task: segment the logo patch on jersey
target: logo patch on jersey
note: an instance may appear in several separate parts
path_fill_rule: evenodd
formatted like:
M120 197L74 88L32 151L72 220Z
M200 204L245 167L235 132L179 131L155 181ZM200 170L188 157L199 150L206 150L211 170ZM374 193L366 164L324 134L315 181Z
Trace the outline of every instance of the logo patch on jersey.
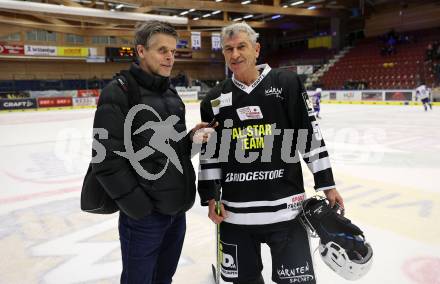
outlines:
M237 278L238 276L238 246L235 244L228 244L221 241L220 242L220 246L222 258L221 269L221 274L227 278Z
M307 110L309 114L314 113L313 110L313 105L306 91L305 90L302 94L303 99L306 106Z
M279 179L284 177L284 169L276 169L278 170L266 171L257 171L253 172L237 173L228 173L226 174L225 183L234 182L246 182L251 181L270 180ZM292 201L293 203L293 198Z
M271 87L270 89L266 89L265 92L265 96L274 96L279 99L284 100L284 97L281 96L281 94L283 90L283 88L277 88Z
M262 119L263 117L263 115L259 106L245 106L247 107L243 107L236 110L239 117L241 121L249 120L254 119Z
M303 202L305 199L305 195L306 194L302 193L293 196L290 203L287 203L287 208L293 210L299 210L302 208L301 206Z
M285 283L300 283L312 281L314 279L314 275L311 271L310 266L308 262L306 262L305 265L301 266L293 267L286 265L282 264L277 270L276 269L278 278L281 279L287 280L289 281Z
M230 92L225 94L221 93L221 95L217 98L213 100L211 100L211 105L214 115L216 115L219 113L220 109L220 108L230 106L232 105L232 92Z

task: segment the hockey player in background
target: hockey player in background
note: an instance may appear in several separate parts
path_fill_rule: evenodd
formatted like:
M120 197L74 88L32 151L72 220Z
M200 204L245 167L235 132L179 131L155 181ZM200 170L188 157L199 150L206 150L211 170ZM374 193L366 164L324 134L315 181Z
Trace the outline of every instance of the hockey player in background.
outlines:
M420 86L416 88L416 98L418 97L421 101L423 104L425 111L427 111L429 104L429 107L432 111L432 104L430 100L431 90L422 82Z
M305 195L302 171L299 159L287 161L285 152L282 145L287 141L288 158L297 157L298 151L313 174L316 191L323 191L332 206L337 203L343 206L343 200L336 189L327 150L315 117L312 104L302 84L297 75L286 70L272 69L266 64L256 66L256 60L259 56L260 48L255 31L243 21L223 28L221 37L223 53L225 60L233 75L213 88L201 103L201 113L202 121L209 122L216 118L219 124L217 128L217 151L210 157L201 156L198 180L198 189L202 205L209 205L209 218L215 223L220 225L221 273L223 280L237 284L264 284L262 273L261 244L266 243L270 248L272 260L272 280L277 283L316 283L308 234L297 218ZM216 213L215 203L216 191L222 188L220 215ZM297 143L301 131L306 134L303 147ZM291 130L294 135L285 135Z
M319 115L320 111L320 107L321 97L322 90L321 88L317 88L313 96L313 106L315 113L316 117L320 119L322 118Z

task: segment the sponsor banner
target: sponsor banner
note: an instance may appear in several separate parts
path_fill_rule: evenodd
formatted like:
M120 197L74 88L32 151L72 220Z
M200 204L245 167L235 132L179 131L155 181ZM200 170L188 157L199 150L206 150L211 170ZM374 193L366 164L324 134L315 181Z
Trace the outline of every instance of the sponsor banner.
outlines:
M313 65L298 65L297 68L297 74L313 74Z
M330 92L321 92L321 100L326 100L330 99Z
M177 45L177 49L188 49L189 47L188 40L180 39L179 38Z
M37 108L37 104L36 99L28 98L24 98L26 99L0 99L0 110L5 110L24 109L32 109Z
M41 97L37 99L39 108L54 107L63 107L72 106L72 97L57 97L47 98Z
M106 60L105 56L98 56L97 49L98 48L89 48L89 55L86 59L86 62L89 63L105 63L106 61Z
M87 57L89 54L89 48L79 47L57 47L57 56L72 57Z
M25 91L13 91L9 92L0 92L0 99L15 99L30 98L30 96L29 92Z
M97 89L91 89L87 90L78 90L77 93L77 97L98 97L99 95L99 90Z
M97 48L92 47L90 48L89 49L89 57L94 57L98 55L98 53Z
M364 101L381 101L383 100L382 93L381 91L369 91L367 92L362 92L362 98L360 98Z
M24 46L22 45L0 45L0 54L15 55L24 55Z
M78 98L73 98L72 105L75 106L96 106L97 101L95 97L76 97Z
M199 86L186 87L178 86L179 87L175 87L176 91L178 92L183 91L181 92L186 91L195 91L199 92L201 91L201 87Z
M389 91L385 92L385 100L388 101L411 101L412 99L412 92L404 91Z
M212 33L211 36L212 49L213 51L217 51L221 50L221 42L220 33Z
M106 57L104 56L93 56L95 57L90 57L86 58L86 62L89 63L105 63L106 61Z
M25 45L24 51L25 55L34 56L57 56L57 47L55 46L48 46L30 45Z
M76 97L77 95L77 91L75 90L57 91L59 90L48 90L46 91L29 91L30 97L34 98L45 97Z
M76 97L77 95L77 90L64 90L66 91L61 91L62 95L59 96L61 97Z
M341 92L337 92L336 99L338 100L355 101L360 101L361 99L361 92L359 91L339 91Z
M334 92L329 92L329 99L332 100L336 100L336 94L338 93Z
M182 100L197 100L198 96L198 92L196 91L178 91L178 95L180 96Z
M198 92L198 100L202 100L207 96L207 92Z
M192 49L197 50L201 49L201 32L191 32L191 43Z

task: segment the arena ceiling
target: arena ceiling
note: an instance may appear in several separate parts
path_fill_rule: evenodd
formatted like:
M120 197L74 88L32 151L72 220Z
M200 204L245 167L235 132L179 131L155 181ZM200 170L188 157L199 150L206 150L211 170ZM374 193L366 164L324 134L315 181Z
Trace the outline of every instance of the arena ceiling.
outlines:
M232 22L244 20L255 28L264 29L279 29L283 27L306 27L312 25L321 20L328 21L332 17L350 17L355 11L362 16L371 8L386 3L403 1L383 0L249 0L206 0L202 1L188 0L57 0L40 0L28 1L0 0L0 22L3 27L0 32L1 34L13 27L36 28L57 32L86 35L132 36L134 24L144 17L160 17L164 20L174 23L179 30L199 30L203 31L218 30L223 26Z

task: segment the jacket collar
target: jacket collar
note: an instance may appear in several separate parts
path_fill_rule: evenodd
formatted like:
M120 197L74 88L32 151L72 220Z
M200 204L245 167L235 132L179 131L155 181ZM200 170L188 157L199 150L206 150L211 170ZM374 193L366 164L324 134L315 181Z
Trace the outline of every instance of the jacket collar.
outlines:
M138 64L137 63L133 63L130 68L130 72L134 77L139 84L140 85L146 89L154 91L159 91L163 92L167 90L170 84L170 82L169 77L162 77L164 76L150 74L142 70Z

